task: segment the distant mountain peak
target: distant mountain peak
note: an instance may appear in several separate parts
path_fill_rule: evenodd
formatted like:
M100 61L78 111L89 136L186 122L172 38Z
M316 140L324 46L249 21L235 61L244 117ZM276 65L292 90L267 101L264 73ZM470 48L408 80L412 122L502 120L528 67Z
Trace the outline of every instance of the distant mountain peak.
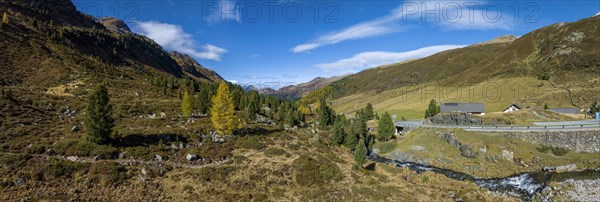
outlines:
M131 33L131 31L127 24L122 20L112 17L102 17L104 18L100 18L99 21L102 25L112 32L119 33L117 34L122 34Z
M298 100L303 96L323 86L326 86L347 76L346 74L342 76L336 76L327 78L323 77L317 77L308 82L299 84L286 86L277 90L267 89L261 89L260 93L265 94L273 95L282 98L290 100Z

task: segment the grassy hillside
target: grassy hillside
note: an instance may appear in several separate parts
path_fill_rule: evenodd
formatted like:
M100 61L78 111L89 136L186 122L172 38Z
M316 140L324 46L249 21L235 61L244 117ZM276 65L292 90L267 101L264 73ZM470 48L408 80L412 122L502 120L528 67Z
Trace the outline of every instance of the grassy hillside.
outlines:
M424 116L425 110L431 99L434 99L439 102L483 102L487 112L496 112L501 111L514 102L520 103L524 106L530 106L536 108L543 108L544 104L548 104L548 107L571 106L568 93L563 89L554 87L547 81L541 81L536 78L526 77L493 79L470 86L457 86L425 85L409 86L393 90L386 91L379 93L364 93L356 94L339 98L332 101L334 108L338 111L347 113L351 113L362 108L369 102L373 104L376 112L381 113L387 111L392 114L396 114L398 118L403 117L410 119L419 119Z
M555 24L529 33L513 41L509 40L478 44L463 48L445 51L422 59L370 69L346 77L327 86L327 96L331 97L336 110L349 114L371 102L378 112L389 111L400 116L413 119L421 117L429 100L434 99L438 101L483 102L488 112L499 111L513 102L524 103L529 106L540 107L546 102L551 107L573 107L586 108L595 100L600 99L600 33L600 15L575 22ZM313 100L316 95L308 94L304 101Z

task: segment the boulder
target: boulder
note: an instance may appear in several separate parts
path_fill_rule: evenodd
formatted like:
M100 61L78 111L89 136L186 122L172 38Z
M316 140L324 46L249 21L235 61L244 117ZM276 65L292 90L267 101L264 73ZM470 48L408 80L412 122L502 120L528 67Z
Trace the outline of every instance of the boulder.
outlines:
M200 158L198 155L194 154L187 154L186 156L186 160L188 161L192 161L199 160Z
M481 154L485 154L487 151L487 146L484 146L479 148L479 153Z
M477 155L474 150L472 146L467 144L462 144L460 147L460 151L462 156L469 158L475 158Z
M448 133L444 133L442 137L444 137L442 138L448 142L448 143L454 147L459 148L461 145L461 143L454 137L452 133L446 132Z
M76 125L72 127L71 132L76 132L80 131L80 130L79 126Z
M513 157L514 159L513 153L512 151L504 150L502 150L502 157L506 160L512 162L513 162Z
M68 159L67 160L75 162L78 160L78 157L74 156L70 156L66 158Z
M163 157L157 154L156 156L155 154L155 160L159 161L163 161Z
M68 117L72 117L75 116L76 112L75 110L67 109L63 112L64 115Z
M17 178L14 183L15 183L16 186L20 186L25 184L25 180L21 178Z

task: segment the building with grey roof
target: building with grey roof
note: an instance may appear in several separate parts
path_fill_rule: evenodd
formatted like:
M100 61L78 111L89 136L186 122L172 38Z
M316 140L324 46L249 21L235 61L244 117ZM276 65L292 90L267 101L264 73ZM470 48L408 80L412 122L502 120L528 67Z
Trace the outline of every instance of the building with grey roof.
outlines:
M460 112L474 114L484 115L485 113L485 108L483 104L484 103L442 103L440 107L441 113Z

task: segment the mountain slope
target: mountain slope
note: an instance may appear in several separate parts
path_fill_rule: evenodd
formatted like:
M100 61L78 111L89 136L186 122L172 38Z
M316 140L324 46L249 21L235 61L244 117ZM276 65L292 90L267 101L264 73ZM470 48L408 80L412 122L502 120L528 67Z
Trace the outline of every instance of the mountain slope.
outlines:
M302 83L295 85L291 85L281 88L277 90L263 90L263 94L267 94L290 100L297 100L301 98L305 95L321 87L328 85L345 77L346 76L335 76L327 78L322 77L318 77L308 82Z
M179 78L186 74L183 69L189 69L175 60L159 45L149 38L130 32L126 24L118 19L110 18L97 19L79 12L69 0L34 0L26 2L18 1L0 2L0 12L8 14L10 22L4 24L0 32L0 54L7 57L0 58L0 69L3 73L0 77L0 85L26 85L42 87L50 87L73 78L87 75L95 77L99 76L118 77L125 68L148 74L168 74ZM205 70L199 69L197 77L202 76L209 78L220 78L216 73Z
M212 70L205 68L189 55L180 53L175 51L171 51L173 52L169 52L170 56L176 61L181 68L184 73L193 78L200 81L213 82L223 81L224 79L222 77Z
M458 49L445 51L422 59L365 70L332 83L327 88L328 93L334 100L334 107L342 112L350 113L372 101L377 111L391 111L408 114L412 118L420 118L428 101L434 99L441 101L452 101L442 94L448 91L465 96L453 101L484 102L493 111L501 110L502 106L516 101L536 106L548 102L551 106L578 107L588 106L595 99L599 99L600 90L598 86L600 82L600 27L600 15L571 23L559 23L536 30L516 39L509 36L502 37L486 42ZM486 99L486 94L482 98L482 93L489 93L490 88L504 89L504 92L492 92L488 97L497 94L495 98ZM455 90L467 91L475 88L482 92L463 93ZM547 75L551 82L537 80L543 75ZM412 102L402 104L398 100L409 100Z

